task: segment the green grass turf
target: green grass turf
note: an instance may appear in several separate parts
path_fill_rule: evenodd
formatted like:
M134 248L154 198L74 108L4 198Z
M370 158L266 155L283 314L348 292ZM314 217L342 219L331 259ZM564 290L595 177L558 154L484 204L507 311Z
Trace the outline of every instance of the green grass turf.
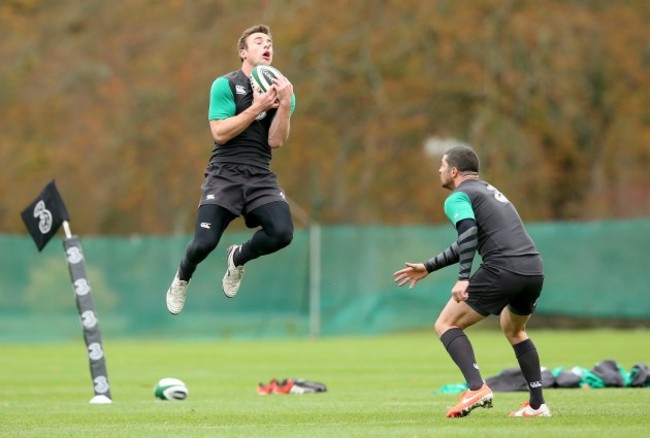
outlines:
M74 437L79 436L123 437L158 436L209 437L220 436L269 437L488 437L554 437L595 436L632 438L650 436L650 389L547 389L544 396L553 413L553 418L514 419L505 416L527 398L525 393L496 393L494 409L476 409L468 418L445 419L446 411L458 395L435 393L444 384L462 382L462 377L432 332L361 338L288 339L268 341L218 341L210 342L118 341L104 340L113 405L91 405L92 389L83 340L62 344L0 344L0 436ZM627 370L640 361L650 365L649 331L536 331L531 334L541 354L542 364L548 368L581 366L589 369L602 359L614 359ZM467 331L472 340L485 378L517 364L511 349L498 331L471 329ZM300 377L325 383L329 387L326 394L257 396L257 383L275 378ZM153 398L153 385L162 376L184 379L191 392L187 400L179 402L158 401Z

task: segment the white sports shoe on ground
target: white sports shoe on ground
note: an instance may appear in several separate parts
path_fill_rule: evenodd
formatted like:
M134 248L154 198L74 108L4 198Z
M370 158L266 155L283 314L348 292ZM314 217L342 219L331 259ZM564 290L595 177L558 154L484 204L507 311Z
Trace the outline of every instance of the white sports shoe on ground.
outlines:
M530 406L528 402L525 402L520 410L512 412L507 415L510 417L550 417L551 415L550 410L546 404L542 404L538 409L534 409Z
M235 266L233 259L234 253L241 246L237 245L232 245L227 250L227 270L222 281L223 292L227 297L232 298L237 294L244 272L244 266Z
M171 314L176 315L180 313L183 309L187 292L189 281L180 280L178 276L178 271L176 273L170 287L169 288L166 295L166 301L168 310Z

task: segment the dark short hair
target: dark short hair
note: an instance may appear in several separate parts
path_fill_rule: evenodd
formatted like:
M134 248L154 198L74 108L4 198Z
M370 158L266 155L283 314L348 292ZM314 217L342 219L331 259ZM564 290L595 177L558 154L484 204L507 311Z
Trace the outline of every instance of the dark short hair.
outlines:
M479 173L479 159L477 154L470 146L464 145L459 145L451 148L445 152L447 164L451 167L455 167L460 172L472 172Z
M241 50L247 49L247 44L246 39L251 35L257 33L262 33L271 36L271 34L269 26L263 24L260 24L250 27L243 32L238 41L238 52Z

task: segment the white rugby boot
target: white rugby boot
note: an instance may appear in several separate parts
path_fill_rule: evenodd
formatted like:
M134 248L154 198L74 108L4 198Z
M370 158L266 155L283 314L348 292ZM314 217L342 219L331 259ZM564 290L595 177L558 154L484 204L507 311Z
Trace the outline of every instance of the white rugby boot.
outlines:
M233 259L235 251L240 248L240 245L231 245L227 250L227 270L222 281L223 292L227 297L232 298L236 295L240 286L244 273L244 266L235 266Z
M189 281L180 280L177 271L171 284L167 292L166 297L166 301L168 310L171 314L176 315L180 313L183 309L187 292Z
M534 409L530 406L528 402L525 402L520 410L512 412L507 415L510 417L550 417L551 415L550 410L546 404L541 404L538 409Z

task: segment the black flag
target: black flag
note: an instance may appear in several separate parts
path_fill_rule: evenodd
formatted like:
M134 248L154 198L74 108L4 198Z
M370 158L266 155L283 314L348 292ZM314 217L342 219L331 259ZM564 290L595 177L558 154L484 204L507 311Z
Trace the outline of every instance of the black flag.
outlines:
M65 205L58 191L54 180L52 180L43 190L39 196L27 207L22 211L21 216L25 224L37 247L39 252L46 246L49 241L56 233L63 222L69 220L69 216Z

